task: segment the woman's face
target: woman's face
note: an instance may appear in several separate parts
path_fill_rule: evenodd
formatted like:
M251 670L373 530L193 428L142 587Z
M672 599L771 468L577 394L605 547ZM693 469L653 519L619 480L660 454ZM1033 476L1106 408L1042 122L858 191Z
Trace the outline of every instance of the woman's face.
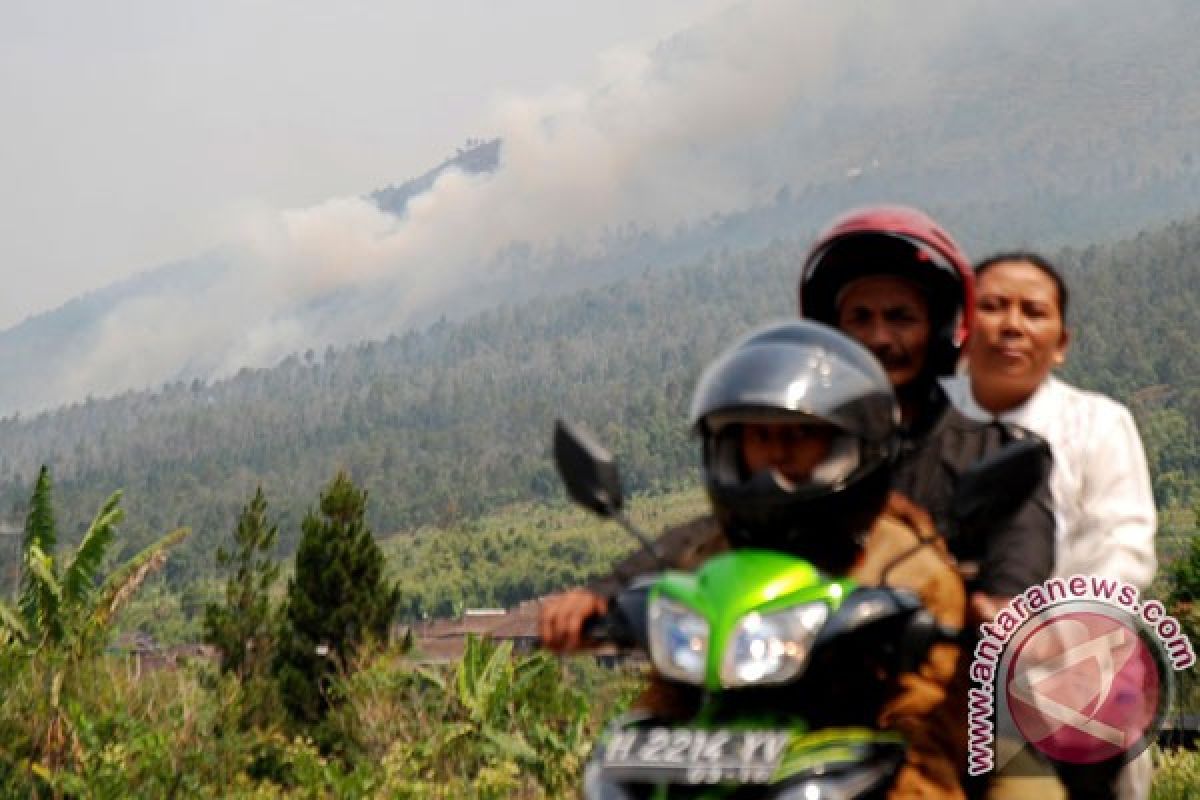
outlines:
M973 394L982 407L994 412L1008 410L1026 401L1054 368L1064 362L1068 339L1058 304L1057 286L1052 278L1034 265L1024 261L1007 261L990 266L978 279L975 317L967 349Z

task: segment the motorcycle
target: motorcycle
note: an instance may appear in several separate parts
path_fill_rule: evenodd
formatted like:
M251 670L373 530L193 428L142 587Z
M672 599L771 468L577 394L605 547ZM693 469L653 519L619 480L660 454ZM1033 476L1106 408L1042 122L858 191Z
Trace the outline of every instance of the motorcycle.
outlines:
M585 768L583 796L591 800L763 797L778 800L812 800L884 797L906 757L903 737L874 725L889 678L918 667L936 642L958 640L961 633L942 627L911 593L895 588L858 586L848 578L827 576L796 555L764 549L741 548L715 556L693 573L669 570L635 579L616 596L607 614L588 620L583 632L590 641L643 651L688 712L667 716L635 711L613 721L598 741ZM964 473L953 502L960 527L1004 514L1028 497L1044 473L1044 444L1018 440ZM623 513L624 502L615 459L584 431L559 420L554 432L554 462L572 500L618 523L658 559L652 543Z

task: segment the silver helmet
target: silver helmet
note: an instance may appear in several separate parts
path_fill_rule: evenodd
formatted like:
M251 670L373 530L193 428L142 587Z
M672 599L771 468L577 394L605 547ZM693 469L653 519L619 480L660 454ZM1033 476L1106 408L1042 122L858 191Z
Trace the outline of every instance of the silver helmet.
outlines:
M886 499L897 440L899 410L886 374L870 351L837 330L812 321L801 320L772 324L747 335L715 360L703 373L693 397L689 421L704 442L703 469L706 487L717 516L734 545L767 547L792 551L831 571L845 571ZM750 471L743 450L743 426L752 423L797 423L826 429L830 444L801 482L773 469Z

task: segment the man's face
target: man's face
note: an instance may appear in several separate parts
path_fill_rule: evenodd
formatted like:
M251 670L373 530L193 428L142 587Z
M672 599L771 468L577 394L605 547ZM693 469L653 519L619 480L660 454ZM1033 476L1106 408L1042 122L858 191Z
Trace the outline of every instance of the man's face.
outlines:
M926 300L915 285L899 277L879 275L862 278L852 282L843 290L838 307L838 327L869 349L880 361L892 386L901 387L913 381L921 373L926 361L931 328Z
M833 439L833 428L799 423L776 423L750 422L742 425L742 455L748 469L752 473L773 468L789 481L798 485L808 482L814 469L828 457Z

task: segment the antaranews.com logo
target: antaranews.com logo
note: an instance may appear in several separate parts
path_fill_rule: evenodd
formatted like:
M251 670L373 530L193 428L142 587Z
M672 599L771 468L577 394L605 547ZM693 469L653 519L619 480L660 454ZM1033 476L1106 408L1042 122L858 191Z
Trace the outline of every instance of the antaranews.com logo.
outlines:
M1174 684L1173 672L1193 667L1196 659L1192 645L1177 622L1156 599L1140 603L1138 588L1114 579L1077 575L1062 579L1050 579L1013 598L990 624L982 624L971 667L968 716L969 774L980 775L1002 767L1016 752L1002 753L997 742L1024 740L1051 760L1071 764L1092 764L1114 760L1126 761L1138 755L1157 734L1170 703Z

